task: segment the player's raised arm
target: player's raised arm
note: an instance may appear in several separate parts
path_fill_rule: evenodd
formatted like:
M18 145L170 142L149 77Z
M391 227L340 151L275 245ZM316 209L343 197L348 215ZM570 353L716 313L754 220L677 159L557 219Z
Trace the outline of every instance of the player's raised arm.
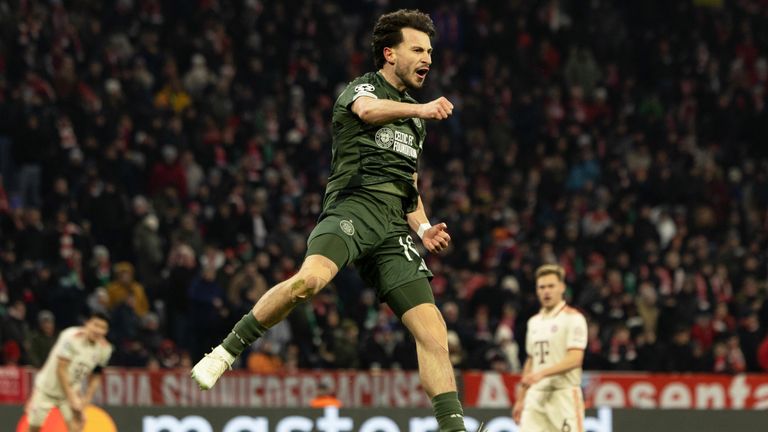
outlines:
M399 119L414 117L424 119L441 120L445 119L451 115L453 111L453 104L444 97L441 97L431 102L424 104L416 104L400 102L386 99L380 99L367 96L363 96L356 99L351 106L351 110L363 121L370 124L379 125L387 124Z

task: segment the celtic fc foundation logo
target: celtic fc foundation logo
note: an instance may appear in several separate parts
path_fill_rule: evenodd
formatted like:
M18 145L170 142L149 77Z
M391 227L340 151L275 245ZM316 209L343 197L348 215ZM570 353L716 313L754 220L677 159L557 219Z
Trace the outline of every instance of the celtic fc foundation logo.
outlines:
M385 127L380 129L376 132L375 139L377 145L382 148L389 148L392 146L394 139L394 131L389 128Z
M350 236L354 235L355 231L355 229L351 220L341 220L340 223L340 227L342 231L346 234Z

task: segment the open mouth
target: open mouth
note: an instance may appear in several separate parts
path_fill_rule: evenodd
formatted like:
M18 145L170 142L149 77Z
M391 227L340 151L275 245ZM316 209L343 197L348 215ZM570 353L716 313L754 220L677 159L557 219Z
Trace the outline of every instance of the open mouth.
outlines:
M417 69L416 72L417 76L418 76L422 79L424 79L429 71L429 68L420 68L422 69Z

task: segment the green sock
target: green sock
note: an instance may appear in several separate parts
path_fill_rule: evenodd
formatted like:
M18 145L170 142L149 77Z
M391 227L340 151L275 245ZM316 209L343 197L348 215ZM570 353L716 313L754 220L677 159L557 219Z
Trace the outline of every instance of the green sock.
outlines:
M231 354L236 357L247 347L264 334L269 329L264 326L249 312L240 319L222 343L223 348Z
M463 410L459 401L457 392L447 392L435 396L432 400L433 410L439 426L439 432L466 432L466 428L464 422Z

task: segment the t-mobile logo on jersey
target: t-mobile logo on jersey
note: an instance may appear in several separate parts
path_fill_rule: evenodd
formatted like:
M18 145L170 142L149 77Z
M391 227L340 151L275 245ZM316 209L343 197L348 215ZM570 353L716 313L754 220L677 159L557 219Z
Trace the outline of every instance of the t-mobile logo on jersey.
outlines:
M545 364L545 358L549 353L548 349L549 347L549 341L535 341L534 344L534 356L539 356L539 364Z

